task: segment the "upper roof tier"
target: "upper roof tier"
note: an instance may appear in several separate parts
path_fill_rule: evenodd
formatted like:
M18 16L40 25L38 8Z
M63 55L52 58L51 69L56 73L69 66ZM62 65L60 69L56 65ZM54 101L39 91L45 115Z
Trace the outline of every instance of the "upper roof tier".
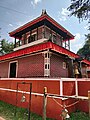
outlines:
M67 39L72 40L70 39L74 39L74 36L67 30L59 24L52 18L45 12L47 11L42 11L42 12L41 16L38 17L30 22L29 22L24 25L9 33L11 37L15 37L18 38L23 34L31 30L41 26L44 25L48 26L49 28L55 31L59 34L66 40Z

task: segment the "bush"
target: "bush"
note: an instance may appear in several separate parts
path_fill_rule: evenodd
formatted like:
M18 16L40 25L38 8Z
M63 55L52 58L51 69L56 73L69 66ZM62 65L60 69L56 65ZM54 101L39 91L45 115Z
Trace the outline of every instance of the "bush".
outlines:
M84 112L76 111L78 112L72 113L70 114L70 118L67 120L90 120L90 117L88 116L89 115Z

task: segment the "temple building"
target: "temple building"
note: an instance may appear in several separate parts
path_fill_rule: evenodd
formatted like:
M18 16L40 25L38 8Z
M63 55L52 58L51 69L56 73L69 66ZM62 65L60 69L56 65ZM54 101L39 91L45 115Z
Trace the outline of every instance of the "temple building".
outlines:
M52 18L49 16L45 10L42 10L42 14L37 18L31 21L11 32L8 34L12 37L14 37L15 41L14 47L14 51L8 54L7 54L0 56L0 77L3 78L14 78L18 77L19 78L38 77L75 77L74 70L74 65L76 61L78 63L78 67L80 70L80 74L82 74L82 78L83 77L87 76L87 68L90 64L90 62L84 59L80 59L80 56L70 51L70 40L74 40L74 36L67 30L59 24Z

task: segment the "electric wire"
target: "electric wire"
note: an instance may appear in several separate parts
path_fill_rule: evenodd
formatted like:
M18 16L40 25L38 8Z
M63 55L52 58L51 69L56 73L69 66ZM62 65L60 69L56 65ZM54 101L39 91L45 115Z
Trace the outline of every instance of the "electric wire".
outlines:
M31 17L25 13L21 12L22 11L18 11L14 9L13 9L3 6L0 5L1 8L6 9L11 11L16 12L20 14L22 14L26 16Z
M0 18L0 22L5 23L9 25L9 24L13 25L17 25L17 26L19 25L15 23L11 23L5 20L1 20Z

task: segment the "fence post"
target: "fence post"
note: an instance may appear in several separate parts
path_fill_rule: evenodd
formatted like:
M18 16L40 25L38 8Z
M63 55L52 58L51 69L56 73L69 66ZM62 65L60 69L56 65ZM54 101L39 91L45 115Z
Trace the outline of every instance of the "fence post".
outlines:
M46 111L47 99L47 93L46 95L47 91L47 87L44 87L44 91L43 104L43 120L46 120Z
M90 116L90 91L88 91L88 96L89 108L89 118Z

